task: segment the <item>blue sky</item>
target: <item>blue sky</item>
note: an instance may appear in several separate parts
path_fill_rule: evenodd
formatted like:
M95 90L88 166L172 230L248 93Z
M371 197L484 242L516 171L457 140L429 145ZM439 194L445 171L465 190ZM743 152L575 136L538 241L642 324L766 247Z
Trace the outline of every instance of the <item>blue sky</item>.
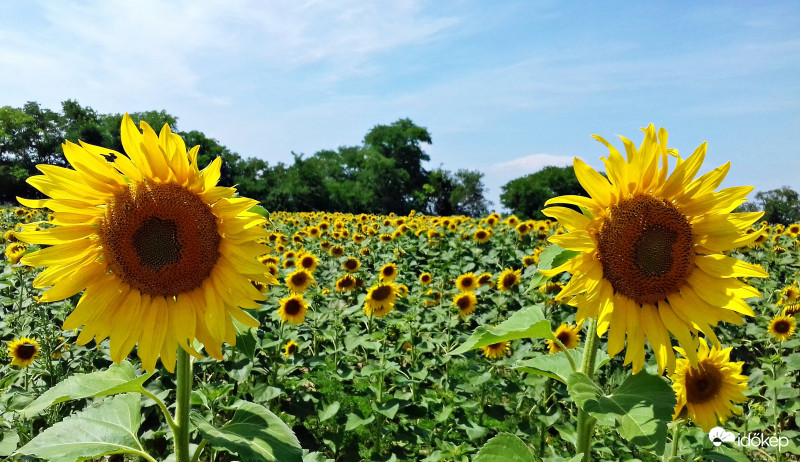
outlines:
M3 2L0 6L0 104L18 107L31 100L57 111L64 99L74 99L101 112L128 112L163 109L179 118L179 130L201 130L243 156L290 163L292 151L309 155L319 150L360 144L370 127L406 117L429 129L433 140L428 168L477 169L484 172L489 197L498 209L501 185L548 165L568 165L576 155L597 168L606 149L589 136L596 133L612 141L618 133L641 143L640 127L653 123L670 131L670 145L688 156L702 141L710 142L704 172L731 159L733 166L724 186L751 184L759 191L787 185L800 190L800 149L796 139L800 131L800 2L698 2L414 1L230 1L132 2L91 0L79 2Z

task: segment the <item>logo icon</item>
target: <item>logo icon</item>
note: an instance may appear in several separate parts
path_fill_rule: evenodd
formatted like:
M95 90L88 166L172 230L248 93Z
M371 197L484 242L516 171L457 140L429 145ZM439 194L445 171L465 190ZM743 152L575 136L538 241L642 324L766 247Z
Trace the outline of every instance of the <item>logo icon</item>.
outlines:
M712 443L715 447L719 447L724 442L734 442L736 438L734 433L727 431L720 427L713 427L710 432L708 436Z

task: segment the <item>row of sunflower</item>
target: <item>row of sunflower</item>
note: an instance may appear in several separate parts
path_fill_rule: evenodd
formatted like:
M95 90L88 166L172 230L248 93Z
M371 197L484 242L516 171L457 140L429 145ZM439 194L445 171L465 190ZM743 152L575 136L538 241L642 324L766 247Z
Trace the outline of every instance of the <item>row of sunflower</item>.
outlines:
M797 434L798 389L793 382L800 367L800 344L794 337L800 263L795 226L752 226L758 216L729 215L746 190L713 191L727 171L725 165L694 181L705 152L704 146L667 176L666 134L648 129L641 149L626 145L628 161L609 145L608 180L576 160L576 172L592 198L568 197L555 201L582 207L584 214L559 206L545 210L554 220L526 220L494 214L481 218L285 212L257 213L253 203L217 185L219 162L202 171L193 162L197 155L166 129L159 135L125 125L127 156L88 145L65 147L78 173L43 168L46 178L33 181L54 199L23 202L30 207L3 211L4 260L0 289L3 305L2 335L8 346L2 381L3 455L10 455L66 415L83 412L80 402L60 403L39 416L24 412L31 401L82 373L103 370L113 361L121 364L134 348L144 370L155 373L146 387L151 396L166 396L187 374L182 356L192 355L193 403L206 423L233 432L244 400L272 411L289 426L311 460L467 460L507 433L520 435L532 458L567 458L579 451L602 460L657 460L666 449L661 424L673 419L669 449L678 457L736 457L741 453L796 454L797 445L777 448L716 447L706 435L717 424L733 431L778 434L791 439ZM634 396L670 396L652 407L668 412L650 415L654 431L631 410L611 433L588 423L587 414L603 425L615 419L593 409L585 387L614 391L622 384ZM169 456L167 431L180 426L181 418L161 423L159 406L145 407L137 441L146 452L161 460ZM193 420L199 460L228 460L247 457ZM113 196L100 218L93 209L76 210L78 202L99 202ZM592 348L599 350L598 367L575 368ZM84 190L66 192L79 176L89 184ZM38 212L40 206L55 207L54 217ZM594 444L580 446L588 434ZM97 264L100 251L108 262Z

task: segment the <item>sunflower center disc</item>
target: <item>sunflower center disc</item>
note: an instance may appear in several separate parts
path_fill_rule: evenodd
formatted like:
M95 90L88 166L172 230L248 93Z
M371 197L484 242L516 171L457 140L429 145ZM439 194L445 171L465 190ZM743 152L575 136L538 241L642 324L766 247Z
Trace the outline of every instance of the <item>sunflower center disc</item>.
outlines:
M654 304L680 288L690 273L694 256L691 224L678 208L666 201L647 195L640 195L623 201L612 207L597 236L599 258L603 268L604 278L610 282L615 290L641 304Z
M789 332L790 328L790 323L786 321L782 320L780 320L774 323L773 327L774 331L779 334L785 334Z
M37 346L32 344L25 343L18 346L16 350L16 355L19 359L26 360L30 359L34 356L37 351Z
M218 230L216 219L210 208L198 195L175 183L155 184L144 181L117 194L107 208L105 218L100 226L99 233L107 262L111 271L131 286L144 294L169 297L192 290L199 286L208 278L220 255L219 250L221 239Z
M382 301L387 299L390 295L392 288L387 285L383 285L374 290L372 294L372 299L376 301Z
M302 306L301 302L295 299L290 299L286 304L284 308L284 312L288 315L293 316L299 314Z
M722 375L717 366L706 361L700 361L698 365L697 369L693 369L686 375L686 384L687 402L694 404L702 404L714 398L722 387Z

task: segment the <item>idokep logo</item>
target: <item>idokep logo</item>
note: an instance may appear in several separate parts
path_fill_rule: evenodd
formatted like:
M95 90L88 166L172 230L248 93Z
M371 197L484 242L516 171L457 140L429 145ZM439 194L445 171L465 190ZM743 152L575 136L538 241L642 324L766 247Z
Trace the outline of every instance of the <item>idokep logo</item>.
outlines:
M761 433L749 433L745 436L741 436L726 430L720 427L713 427L709 433L709 439L715 447L719 447L724 443L733 443L740 447L757 447L764 448L777 447L779 452L789 444L788 437L775 435L771 436L765 435Z

